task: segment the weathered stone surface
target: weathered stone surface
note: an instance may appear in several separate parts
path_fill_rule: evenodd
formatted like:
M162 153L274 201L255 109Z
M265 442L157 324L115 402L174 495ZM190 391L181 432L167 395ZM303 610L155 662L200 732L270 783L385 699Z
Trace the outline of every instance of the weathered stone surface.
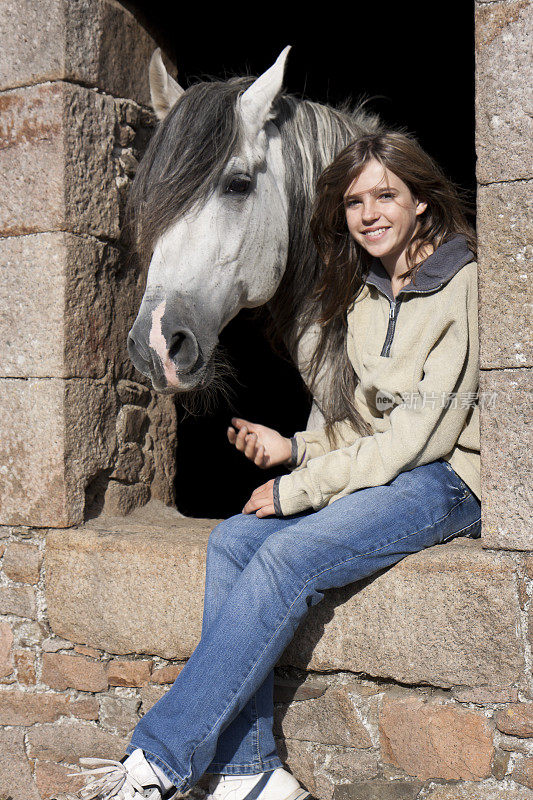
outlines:
M94 698L79 700L71 700L67 695L56 695L39 692L27 692L15 690L0 692L0 725L32 725L37 722L50 722L58 719L63 716L74 716L84 719L96 719L98 715L98 704Z
M498 748L495 752L492 763L492 775L498 780L503 780L508 770L510 758L510 753Z
M417 698L393 699L385 697L381 705L379 719L382 760L394 764L408 774L423 780L430 778L459 779L480 779L491 775L491 761L493 754L492 729L482 712L466 711L457 707L433 702L425 703Z
M35 780L42 800L54 800L61 793L69 793L73 794L83 787L85 781L82 776L72 776L73 771L72 766L66 766L48 761L43 761L37 760L35 767Z
M531 321L531 296L528 271L533 258L533 246L528 232L533 210L533 181L514 181L509 183L500 183L479 187L477 198L477 220L479 243L479 280L480 364L482 368L511 367L533 366L533 341Z
M344 686L329 688L323 697L312 700L298 702L288 706L277 707L275 711L274 733L287 738L348 747L368 748L373 745L369 734L359 717L354 703L351 699L349 688Z
M135 660L131 661L117 660L111 660L107 666L107 678L111 686L123 686L138 687L142 686L148 682L150 678L151 669L153 662L145 660Z
M147 484L139 483L131 485L122 483L115 481L109 481L105 494L103 510L104 514L110 516L126 516L131 513L134 509L144 506L150 500L150 488Z
M300 741L288 739L276 739L277 748L282 762L287 763L292 774L314 795L321 800L331 800L336 787L349 781L369 779L378 775L378 757L376 752Z
M494 717L497 728L503 733L523 738L528 738L533 737L533 703L516 703L496 712Z
M99 471L111 466L115 447L115 394L107 381L43 379L18 380L6 379L0 382L0 396L3 413L0 428L0 520L7 524L27 524L59 527L75 524L83 519L85 500L84 488L90 477Z
M110 478L132 484L136 483L139 479L140 472L144 464L143 453L139 444L133 442L129 442L120 446L114 470L111 474Z
M74 656L57 653L45 653L43 657L42 682L54 689L61 691L71 688L83 691L98 692L108 689L108 681L104 667L101 663L79 656Z
M118 438L121 443L136 442L144 442L144 437L148 429L150 420L147 412L141 407L129 405L124 405L120 410L117 417L117 434Z
M478 541L466 540L435 547L408 557L361 588L353 585L328 592L327 598L309 613L281 660L296 667L321 670L340 669L391 678L404 682L423 682L444 687L458 685L475 687L506 682L513 686L523 684L524 667L513 561L506 555L482 550ZM207 539L215 520L173 519L158 527L128 519L113 525L99 519L77 530L54 533L48 535L46 594L52 629L60 636L114 653L144 653L179 659L187 659L200 639ZM64 573L72 577L67 588L63 579Z
M166 694L170 687L161 685L156 686L152 685L141 687L141 698L142 702L141 709L142 715L146 714L148 710Z
M60 638L56 637L49 637L43 641L42 646L43 652L49 652L53 653L60 650L69 649L73 649L74 645L72 643Z
M390 780L375 779L371 781L366 781L350 784L339 785L335 789L333 796L333 800L415 800L423 785L420 781L409 781L400 779Z
M28 686L35 685L36 681L36 661L34 653L30 651L20 650L15 650L13 654L13 658L17 674L17 679L20 684Z
M31 768L25 753L23 737L23 731L14 728L9 730L0 730L0 797L13 800L41 800L32 777Z
M533 790L533 757L527 758L520 758L516 763L512 771L511 776L515 782L527 787Z
M42 561L42 554L36 546L16 542L12 542L7 547L3 562L3 570L8 577L12 580L31 584L36 584L39 579L40 568Z
M118 759L122 758L128 741L87 723L67 721L52 723L34 725L28 732L28 753L30 757L53 761L64 761L70 764L77 764L79 757L92 757Z
M157 684L172 684L180 673L184 665L180 664L181 665L168 665L164 667L153 670L150 679L151 682Z
M0 614L12 614L16 616L34 619L37 613L35 597L35 591L28 587L0 587Z
M498 686L479 687L473 689L465 688L457 688L452 690L452 694L455 700L464 703L472 703L482 705L487 705L499 703L512 703L518 701L518 690L515 688L506 688Z
M533 800L533 792L521 787L512 787L503 785L499 782L494 781L488 782L482 782L456 783L452 785L444 785L432 787L423 800Z
M101 0L41 0L37 5L31 0L4 0L0 8L0 34L3 45L0 61L0 89L55 80L72 80L97 87L118 97L131 98L145 104L150 102L147 75L149 59L157 45L129 11L117 2Z
M531 109L531 79L531 67L529 34L531 27L531 7L528 0L515 0L511 2L477 5L476 10L476 126L477 176L480 183L528 177L530 168L531 121L528 115Z
M290 703L322 697L328 689L328 685L327 681L313 678L307 679L304 683L294 680L290 680L282 679L276 676L274 682L273 696L275 703Z
M119 527L97 520L81 529L48 534L47 542L46 565L46 594L51 628L58 635L118 654L147 653L169 658L188 658L200 638L205 574L205 556L207 539L215 520L187 520L175 515L159 527L127 520ZM68 588L64 580L65 574L69 575Z
M0 206L0 233L5 236L60 230L66 230L117 239L119 232L119 207L113 158L114 133L116 122L116 108L112 99L97 92L69 84L56 83L22 88L0 94L0 169L3 176L3 190L10 201Z
M150 390L147 387L133 381L125 380L120 380L117 385L117 392L121 402L125 404L146 406L150 402L151 396Z
M126 344L127 332L133 321L140 290L137 284L138 275L135 269L123 270L119 262L119 253L116 248L90 237L57 232L0 239L0 261L3 278L0 288L0 302L3 312L0 322L0 375L8 377L103 377L114 365L117 370L123 369L128 359Z
M473 687L504 682L503 675L510 686L523 683L524 660L520 638L513 562L507 555L483 552L479 540L457 540L444 545L439 545L409 556L362 587L358 584L329 591L324 601L312 608L283 655L280 662L304 669L343 669L410 683L424 682L436 686L460 685Z
M139 711L141 703L139 699L120 698L109 696L104 696L100 702L100 710L99 723L106 729L121 735L127 735L131 733L139 720Z
M7 623L2 622L0 625L0 678L6 677L8 675L13 671L13 663L11 650L13 642L13 634L11 626Z
M487 398L494 397L494 404L487 402L481 409L481 470L482 492L482 543L486 547L528 551L533 550L533 533L531 524L532 492L531 488L533 472L528 432L532 426L532 402L533 372L529 369L519 370L492 370L480 373L480 390Z

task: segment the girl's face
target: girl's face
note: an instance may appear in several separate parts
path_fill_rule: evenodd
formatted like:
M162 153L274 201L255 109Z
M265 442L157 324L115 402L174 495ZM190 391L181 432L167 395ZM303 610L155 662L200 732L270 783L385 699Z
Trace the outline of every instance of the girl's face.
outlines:
M409 188L397 175L386 169L376 160L372 159L365 166L360 174L349 187L344 196L344 201L347 224L350 232L355 241L371 255L381 259L384 265L406 267L405 252L418 226L418 216L426 210L427 203L417 201L412 195Z

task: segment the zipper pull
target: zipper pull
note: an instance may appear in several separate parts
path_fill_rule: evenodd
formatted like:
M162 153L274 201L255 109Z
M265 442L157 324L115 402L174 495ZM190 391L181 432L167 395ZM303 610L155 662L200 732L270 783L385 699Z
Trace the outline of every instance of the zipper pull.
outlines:
M392 300L390 306L389 317L391 320L394 316L394 313L396 304L396 300Z

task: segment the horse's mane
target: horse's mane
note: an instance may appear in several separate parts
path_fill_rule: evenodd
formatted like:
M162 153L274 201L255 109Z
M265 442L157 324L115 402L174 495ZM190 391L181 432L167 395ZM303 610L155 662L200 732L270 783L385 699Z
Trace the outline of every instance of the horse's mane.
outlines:
M136 243L142 259L148 259L156 241L175 220L206 199L218 183L229 158L238 150L241 135L236 99L255 81L252 76L220 81L206 81L191 86L181 97L155 131L137 171L126 210L126 225L133 228L132 240ZM299 336L312 319L315 312L309 300L323 267L310 236L309 223L316 181L322 171L344 147L359 136L376 131L381 127L377 116L365 112L360 105L351 111L347 104L338 109L282 93L274 102L272 122L280 129L289 203L289 256L283 279L274 297L266 306L269 313L266 331L274 344L282 342L294 360ZM339 352L337 367L343 368L345 356Z

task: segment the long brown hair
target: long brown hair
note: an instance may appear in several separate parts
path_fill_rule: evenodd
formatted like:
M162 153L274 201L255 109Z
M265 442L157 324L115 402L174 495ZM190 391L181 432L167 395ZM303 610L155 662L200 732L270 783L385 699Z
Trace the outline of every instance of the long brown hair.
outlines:
M414 198L427 203L427 209L418 217L419 225L409 244L406 255L407 269L401 277L409 277L416 287L416 274L422 262L420 256L429 245L434 250L457 234L464 234L470 251L476 256L476 235L466 219L472 212L465 193L450 181L435 162L410 135L394 131L367 134L344 148L319 177L310 225L313 238L324 267L314 292L313 299L321 332L311 365L311 390L325 361L334 361L331 388L322 406L328 436L333 444L333 422L347 419L359 433L370 432L353 405L353 397L358 380L346 352L347 312L364 285L372 258L352 237L347 226L344 202L345 192L371 159L377 160L383 167L396 175L408 186ZM341 350L341 361L333 356Z

